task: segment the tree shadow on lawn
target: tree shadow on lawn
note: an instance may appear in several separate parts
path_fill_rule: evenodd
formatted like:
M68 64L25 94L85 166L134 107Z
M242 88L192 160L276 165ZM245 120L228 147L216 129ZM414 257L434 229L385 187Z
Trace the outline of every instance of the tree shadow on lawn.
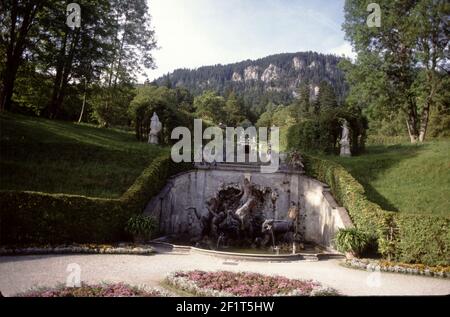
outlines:
M367 198L371 201L379 205L383 209L391 211L399 211L397 207L387 198L380 193L371 183L382 177L384 172L398 164L404 160L413 158L423 151L428 144L417 145L411 144L399 144L395 145L380 145L368 146L366 152L358 156L350 157L336 157L332 159L338 162L346 168L356 180L361 183L364 188Z

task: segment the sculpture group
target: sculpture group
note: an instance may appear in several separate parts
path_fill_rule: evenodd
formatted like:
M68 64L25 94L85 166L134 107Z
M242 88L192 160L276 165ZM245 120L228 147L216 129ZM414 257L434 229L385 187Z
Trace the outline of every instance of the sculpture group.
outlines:
M274 247L278 244L294 242L295 237L294 235L297 227L296 223L298 219L298 208L294 207L297 211L294 216L284 220L280 220L269 217L262 211L264 204L271 204L274 212L276 201L278 196L275 190L267 187L262 188L245 178L242 184L234 184L224 185L219 190L216 196L206 201L205 205L206 211L200 214L193 206L188 208L199 222L201 227L201 232L199 236L194 238L194 243L198 246L219 249L224 246L239 247L251 247L255 248Z

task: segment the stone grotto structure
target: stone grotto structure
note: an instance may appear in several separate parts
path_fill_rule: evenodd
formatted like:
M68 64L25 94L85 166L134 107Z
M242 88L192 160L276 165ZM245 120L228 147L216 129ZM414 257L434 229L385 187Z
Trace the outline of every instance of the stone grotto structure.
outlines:
M351 227L352 223L345 208L338 206L327 185L305 175L301 169L282 168L274 174L261 173L259 167L248 164L236 164L222 163L212 167L201 167L173 176L159 194L151 199L143 214L154 216L159 222L159 230L162 235L174 237L179 243L202 247L209 243L209 248L218 249L222 246L261 248L273 247L281 243L306 242L318 245L329 251L335 252L333 239L338 229Z

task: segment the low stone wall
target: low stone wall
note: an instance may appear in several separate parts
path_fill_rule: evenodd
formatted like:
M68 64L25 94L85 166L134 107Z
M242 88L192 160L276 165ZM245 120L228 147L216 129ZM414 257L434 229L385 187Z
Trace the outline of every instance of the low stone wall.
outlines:
M302 176L299 189L303 199L300 199L301 206L305 213L305 240L315 242L331 250L335 249L333 240L335 235L340 228L348 228L353 226L351 221L345 208L339 206L333 197L327 185L309 177Z
M266 174L253 170L246 172L229 170L213 169L205 170L199 169L177 175L171 178L161 192L148 203L144 213L153 216L159 220L160 232L166 235L175 234L191 236L198 236L201 231L201 224L198 217L207 214L205 203L208 199L215 197L218 191L222 186L243 184L244 178L249 179L251 183L264 187L268 187L278 195L274 205L270 199L266 200L262 209L266 218L279 219L286 219L288 210L292 201L300 206L300 233L304 236L305 240L319 244L330 250L334 250L332 239L339 228L345 228L353 226L344 207L339 207L329 191L328 186L314 179L297 172L290 172L286 171L270 174Z

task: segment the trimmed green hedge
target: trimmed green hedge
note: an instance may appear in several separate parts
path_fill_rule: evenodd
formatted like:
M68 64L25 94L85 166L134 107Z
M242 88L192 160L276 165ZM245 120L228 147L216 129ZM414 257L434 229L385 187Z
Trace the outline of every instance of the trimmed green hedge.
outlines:
M173 162L167 154L155 159L142 173L131 187L118 199L111 199L95 198L75 195L53 194L34 192L0 191L0 244L48 243L53 244L72 242L82 243L91 242L109 242L118 241L126 237L124 229L127 220L133 215L142 211L151 197L158 194L170 176L188 169L190 164L177 164Z
M305 166L307 174L329 185L333 194L340 204L346 208L355 226L368 234L377 241L378 250L383 256L392 257L396 260L409 263L421 263L429 265L450 265L450 218L430 215L421 215L391 212L383 209L378 205L368 200L363 187L345 168L334 162L311 156L305 156Z
M398 256L399 260L409 263L416 262L420 262L426 264L450 264L450 219L448 218L429 215L405 214L399 213L394 216L398 229L398 237L397 246L399 254ZM415 260L420 258L420 261Z

